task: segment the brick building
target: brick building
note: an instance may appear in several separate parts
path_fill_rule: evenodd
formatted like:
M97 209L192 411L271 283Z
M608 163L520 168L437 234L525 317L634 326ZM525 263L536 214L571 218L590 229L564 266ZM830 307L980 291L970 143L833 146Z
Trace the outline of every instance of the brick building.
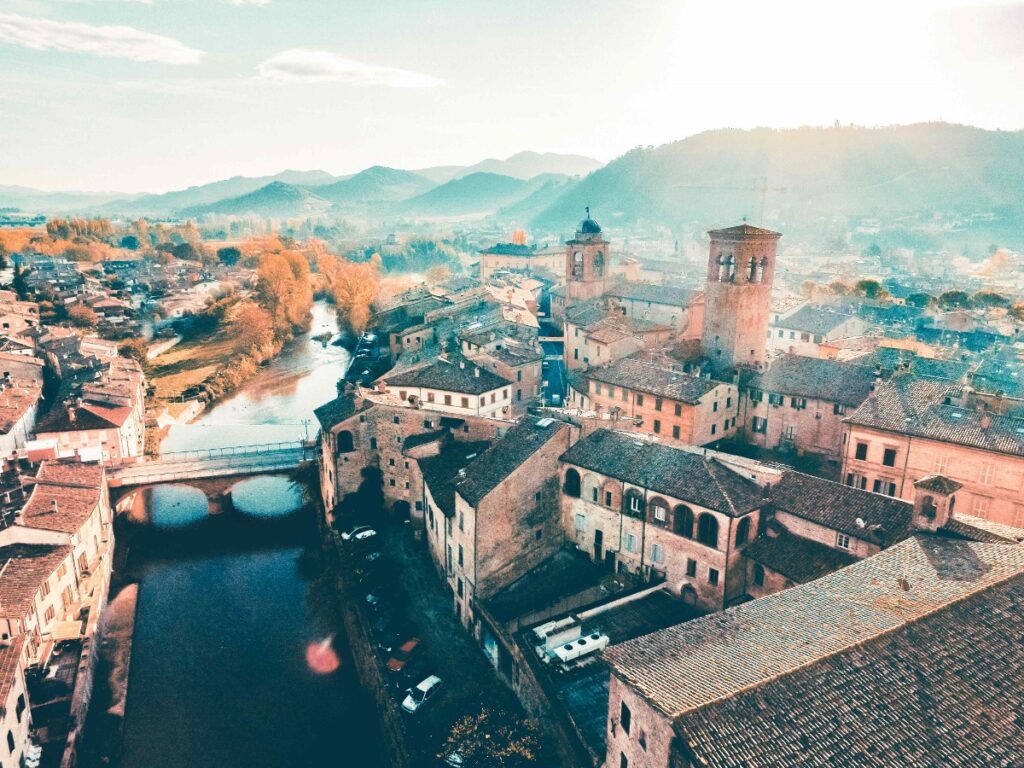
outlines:
M415 407L457 415L467 415L509 418L511 411L513 382L460 357L453 358L441 357L424 365L388 375L377 381L380 394L396 396L395 405L409 404Z
M825 307L805 305L788 315L780 317L772 322L767 334L767 344L770 351L776 353L782 352L813 357L832 357L831 345L842 339L860 336L867 330L868 324L855 315L841 312Z

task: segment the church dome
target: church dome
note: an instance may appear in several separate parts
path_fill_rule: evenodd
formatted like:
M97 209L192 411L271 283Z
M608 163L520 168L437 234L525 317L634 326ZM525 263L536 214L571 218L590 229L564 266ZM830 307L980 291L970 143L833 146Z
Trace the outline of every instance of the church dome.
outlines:
M591 235L597 235L601 233L601 227L595 220L590 217L590 211L589 206L586 209L586 218L580 222L578 229L578 234Z

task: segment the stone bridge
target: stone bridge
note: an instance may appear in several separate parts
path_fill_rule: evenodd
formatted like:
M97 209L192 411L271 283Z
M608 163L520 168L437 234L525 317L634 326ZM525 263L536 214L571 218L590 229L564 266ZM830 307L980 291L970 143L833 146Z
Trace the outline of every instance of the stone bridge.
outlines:
M256 474L294 469L305 462L315 459L317 443L313 441L298 440L294 441L165 453L150 459L108 468L107 472L110 487L127 487L188 480Z

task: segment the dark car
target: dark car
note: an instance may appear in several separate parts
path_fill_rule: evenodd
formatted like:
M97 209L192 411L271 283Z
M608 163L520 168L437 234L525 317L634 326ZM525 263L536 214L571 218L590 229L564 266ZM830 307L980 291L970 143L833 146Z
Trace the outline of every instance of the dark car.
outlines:
M400 644L392 653L387 662L387 667L390 672L397 673L402 671L405 667L413 658L421 653L423 649L423 641L418 637L410 637Z

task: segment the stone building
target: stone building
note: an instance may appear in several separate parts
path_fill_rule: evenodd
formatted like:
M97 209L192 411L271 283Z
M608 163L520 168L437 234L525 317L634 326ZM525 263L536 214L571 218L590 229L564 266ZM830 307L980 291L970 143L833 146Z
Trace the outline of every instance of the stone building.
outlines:
M452 594L455 613L467 628L475 624L475 603L515 580L561 547L562 539L556 476L558 456L568 450L574 431L568 424L556 420L526 417L490 447L451 444L434 457L420 460L427 506L427 539L432 555Z
M875 386L876 370L870 366L785 354L770 361L768 371L746 372L741 379L741 402L739 422L745 442L767 449L777 449L822 455L838 463L842 457L843 419L863 403Z
M616 429L627 429L663 440L692 445L707 445L736 434L739 408L739 391L737 385L687 373L681 370L632 358L625 358L605 367L592 368L575 376L570 382L569 405L593 413L596 418L614 423Z
M564 268L566 254L562 248L539 248L535 245L512 243L500 243L479 251L480 282L485 283L497 274L505 271L520 272L528 274L539 272L560 274Z
M791 314L779 317L771 324L767 334L767 345L771 353L783 352L813 357L825 357L832 356L831 345L842 339L861 336L868 329L868 324L855 315L840 312L824 307L805 305Z
M462 358L440 357L424 365L387 375L378 381L380 394L395 397L395 405L405 405L462 416L467 415L510 418L511 411L513 382Z
M663 579L669 589L689 603L717 611L745 593L745 566L739 548L755 536L766 497L762 486L716 459L694 452L649 442L639 437L601 429L579 441L561 457L562 523L570 540L596 562L604 563L610 571L630 573L644 580Z
M960 537L917 534L881 553L810 583L613 646L602 652L610 668L605 765L626 768L739 768L757 765L824 767L860 763L896 768L912 764L1010 765L1024 750L1024 729L992 727L992 722L1013 722L1024 700L1024 645L1006 640L1024 633L1024 618L1017 607L1024 598L1024 549L1015 542L979 542Z
M592 304L584 304L571 307L567 310L564 325L564 356L568 370L608 364L642 350L660 347L674 336L674 330L670 326L641 319L631 318Z
M745 224L710 232L711 239L706 279L702 342L703 353L710 363L713 375L730 381L737 367L761 369L766 361L766 343L777 247L781 234Z
M943 474L964 485L958 496L961 513L1013 526L1024 526L1024 422L1010 402L978 399L965 387L954 382L900 374L878 386L876 392L846 418L843 447L842 477L845 484L909 500L913 499L915 481L933 473Z

